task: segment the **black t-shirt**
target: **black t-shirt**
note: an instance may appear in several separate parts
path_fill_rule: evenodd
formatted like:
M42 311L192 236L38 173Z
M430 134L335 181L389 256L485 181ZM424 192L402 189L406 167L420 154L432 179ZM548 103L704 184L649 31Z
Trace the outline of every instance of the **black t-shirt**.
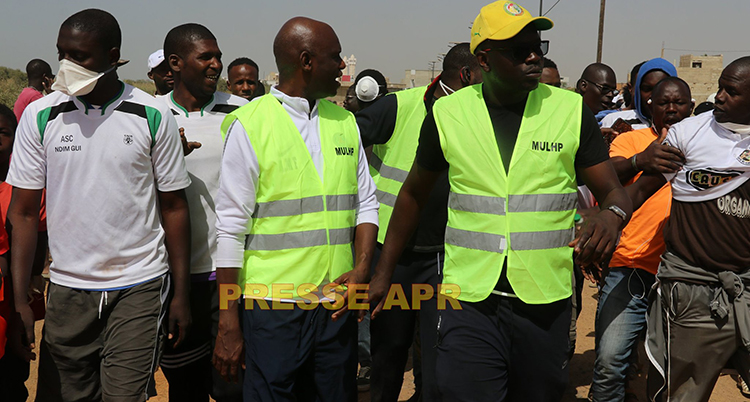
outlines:
M486 104L493 125L497 145L507 173L521 123L525 106L525 101L520 103L503 107ZM596 165L609 159L608 151L597 122L593 114L587 106L583 105L582 109L580 143L575 158L575 168L581 169ZM433 171L441 171L449 168L449 164L445 159L440 145L439 136L433 114L429 112L423 123L420 134L420 140L417 152L417 163L424 168Z
M445 228L447 224L447 201L449 190L448 175L446 171L440 176L432 190L427 203L421 212L419 222L415 233L407 244L407 250L424 253L441 251L444 247ZM355 114L363 144L365 148L375 144L384 144L391 139L395 127L398 110L398 98L394 95L386 95L367 108ZM434 95L437 85L432 85L426 90L424 103L427 110L430 111L435 100Z

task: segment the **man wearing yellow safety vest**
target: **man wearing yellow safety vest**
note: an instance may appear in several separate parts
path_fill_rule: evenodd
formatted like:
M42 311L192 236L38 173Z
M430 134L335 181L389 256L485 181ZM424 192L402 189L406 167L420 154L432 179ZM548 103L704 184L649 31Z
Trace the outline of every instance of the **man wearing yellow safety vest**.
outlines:
M480 401L560 401L567 383L568 341L573 250L581 263L597 262L612 254L618 230L627 223L633 207L608 160L607 150L593 115L576 94L539 83L544 53L538 31L552 28L552 21L543 17L533 18L525 9L510 1L498 1L482 8L471 29L471 49L482 68L483 84L470 86L437 101L422 125L416 161L401 189L393 211L377 271L393 267L418 221L418 214L440 173L448 169L450 188L445 244L444 290L454 283L452 296L458 298L440 311L437 326L437 381L443 400ZM573 241L577 175L590 188L600 203L601 211L586 221L582 238ZM371 294L371 304L380 296Z
M273 48L279 73L279 84L271 89L270 93L231 113L224 121L225 145L219 190L216 200L218 246L217 255L217 277L225 303L221 312L213 362L223 376L233 380L242 363L246 366L242 395L246 401L296 400L341 401L356 401L356 319L352 313L330 301L344 302L340 294L330 291L334 284L350 285L365 283L377 234L377 201L353 114L323 99L335 95L344 64L338 37L328 24L302 17L296 17L286 22L276 36ZM244 292L243 330L239 326L237 296L241 287Z
M404 369L412 342L418 313L419 337L421 341L421 367L415 358L415 392L425 401L438 400L435 377L435 327L437 323L437 302L434 293L443 263L445 226L447 221L448 178L446 173L441 176L419 218L419 224L393 272L375 272L370 287L372 293L386 292L389 284L400 285L411 304L414 293L424 293L426 300L409 310L394 306L390 310L374 311L370 331L372 335L372 349L371 398L374 402L397 401L402 387ZM425 116L436 100L466 86L481 82L481 72L475 56L470 52L469 43L460 43L452 47L443 59L443 71L430 85L397 92L381 99L368 108L355 114L365 148L373 144L373 151L369 159L371 173L378 189L376 193L380 203L378 243L373 261L377 260L399 190L414 161L419 138L419 131ZM432 290L424 288L426 283Z

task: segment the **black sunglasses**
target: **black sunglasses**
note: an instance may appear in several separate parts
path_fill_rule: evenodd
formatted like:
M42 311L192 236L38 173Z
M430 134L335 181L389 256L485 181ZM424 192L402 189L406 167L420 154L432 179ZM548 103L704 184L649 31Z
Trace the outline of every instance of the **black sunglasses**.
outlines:
M583 80L589 83L594 85L599 89L601 93L605 95L611 92L613 96L617 96L619 92L617 89L613 88L593 82L587 79L583 78Z
M499 47L483 49L484 51L488 51L495 50L505 52L510 52L513 58L518 61L522 61L526 59L532 52L536 54L541 57L545 56L549 50L549 40L543 40L538 43L530 45L525 45L507 48L503 48Z

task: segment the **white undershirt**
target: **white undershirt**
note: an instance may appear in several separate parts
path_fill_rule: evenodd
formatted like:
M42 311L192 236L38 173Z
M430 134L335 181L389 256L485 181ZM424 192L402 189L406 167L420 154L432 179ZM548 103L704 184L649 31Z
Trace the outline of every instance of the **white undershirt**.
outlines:
M228 130L223 157L219 190L216 199L217 230L218 244L216 263L219 268L238 268L243 266L245 237L249 233L252 223L252 216L256 203L256 196L259 174L259 166L257 158L244 127L239 121L235 121ZM311 110L308 101L303 98L288 96L272 86L270 94L280 101L284 109L288 113L306 145L319 176L323 181L323 157L321 148L317 102ZM378 203L375 194L375 185L370 175L365 154L360 141L357 172L358 190L355 213L356 217L356 224L367 223L378 225Z

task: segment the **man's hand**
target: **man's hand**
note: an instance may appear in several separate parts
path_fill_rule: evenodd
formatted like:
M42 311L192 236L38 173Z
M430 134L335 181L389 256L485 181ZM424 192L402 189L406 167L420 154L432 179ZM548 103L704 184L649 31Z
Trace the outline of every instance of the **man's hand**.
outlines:
M636 155L635 163L637 170L652 174L661 173L673 173L678 171L685 162L685 158L682 152L678 149L669 145L662 144L668 132L667 128L662 128L662 131L658 138L653 142L642 152Z
M17 314L12 318L8 324L8 345L15 354L23 359L27 362L37 358L33 352L35 345L34 320L34 315L28 303L20 306L15 306Z
M621 218L610 210L605 209L595 215L584 221L579 237L569 243L569 247L574 247L575 261L582 266L586 266L590 264L597 264L610 259L616 245L617 237L620 227L623 223Z
M375 305L371 313L371 319L375 319L378 314L382 311L387 294L392 280L379 272L385 271L376 268L376 273L371 280L368 293L367 303L371 306Z
M336 321L343 316L349 309L349 293L355 291L351 288L355 285L367 284L368 274L366 267L355 267L355 268L343 274L332 283L346 286L347 288L343 295L344 301L344 305L332 315L332 320ZM357 318L360 323L363 320L367 310L359 310L357 313Z
M169 309L169 321L168 326L169 330L168 339L172 342L173 348L178 347L186 338L191 326L191 315L189 301L174 297L172 298Z
M185 135L185 131L183 127L179 127L179 133L183 150L184 156L189 155L193 150L201 147L203 145L199 142L194 141L190 142L188 141Z
M581 267L581 271L584 278L596 285L601 285L602 273L602 269L599 265L595 264L591 264L584 267Z
M242 332L239 326L239 321L220 318L218 330L212 361L213 365L225 381L232 383L236 383L240 381L239 370L241 366L244 370L244 342ZM229 313L229 311L223 311L219 314Z
M617 131L611 128L601 128L600 130L605 141L608 146L609 146L620 133Z

